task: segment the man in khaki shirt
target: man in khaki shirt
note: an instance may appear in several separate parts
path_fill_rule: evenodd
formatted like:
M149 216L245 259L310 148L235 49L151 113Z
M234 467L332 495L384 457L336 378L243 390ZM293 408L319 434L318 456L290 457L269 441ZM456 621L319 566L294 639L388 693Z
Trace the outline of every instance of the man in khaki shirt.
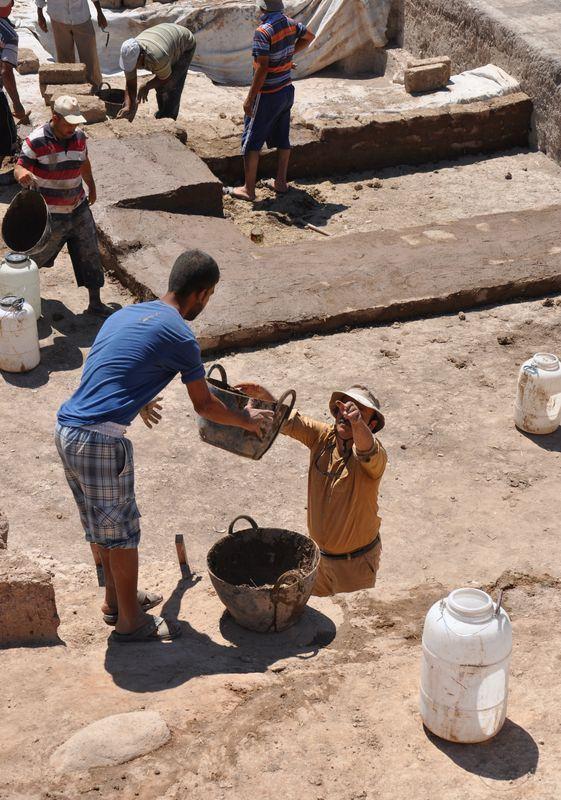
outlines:
M384 428L385 420L376 397L365 386L355 385L345 392L336 391L332 394L329 406L336 423L331 425L316 421L294 412L280 432L301 442L310 449L310 463L308 476L308 533L320 547L321 559L313 595L324 596L374 587L382 549L379 532L381 520L378 514L378 490L387 462L387 455L380 441L373 434Z

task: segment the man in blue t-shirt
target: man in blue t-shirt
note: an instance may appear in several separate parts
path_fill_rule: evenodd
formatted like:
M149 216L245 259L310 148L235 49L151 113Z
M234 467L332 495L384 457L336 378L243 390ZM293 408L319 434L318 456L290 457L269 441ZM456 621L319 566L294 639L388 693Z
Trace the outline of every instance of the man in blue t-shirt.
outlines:
M189 250L179 256L171 271L167 292L161 299L122 308L104 323L89 353L78 389L58 410L55 440L67 479L78 507L86 538L102 560L106 583L105 602L102 609L106 623L115 625L113 640L121 642L173 639L180 635L180 625L146 614L148 610L161 602L162 596L137 591L140 514L135 500L133 450L131 441L124 436L127 427L138 414L149 428L161 419L158 395L179 372L196 412L203 417L221 424L236 426L262 435L272 423L272 412L254 409L249 405L242 411L231 411L209 391L198 342L186 321L195 319L206 306L220 277L219 269L213 258L198 250Z

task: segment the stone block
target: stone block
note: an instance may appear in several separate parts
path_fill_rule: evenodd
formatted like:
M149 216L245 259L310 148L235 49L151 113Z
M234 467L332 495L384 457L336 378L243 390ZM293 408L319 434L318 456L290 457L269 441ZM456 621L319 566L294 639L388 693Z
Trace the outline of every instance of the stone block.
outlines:
M79 63L52 63L47 64L42 64L39 69L39 80L42 92L47 85L83 84L87 82L86 65Z
M91 124L103 122L107 119L106 108L105 103L96 96L86 96L85 95L77 98L82 115L86 118L86 124ZM52 108L57 96L61 96L54 93L50 103Z
M82 96L86 96L91 95L93 86L87 82L82 84L54 85L47 85L43 93L43 97L46 105L50 105L55 96L68 95L74 96L79 99Z
M182 144L170 133L157 134L114 140L100 139L90 140L88 150L98 186L112 187L109 196L105 198L101 194L98 201L125 208L205 215L222 215L222 184L210 170L201 158ZM120 169L114 169L117 163Z
M408 58L406 66L409 68L414 68L423 66L427 66L439 64L447 64L451 67L451 58L447 56L443 56L439 57L420 59Z
M5 647L32 644L46 644L60 642L57 632L60 621L57 613L54 590L49 575L23 554L11 554L5 553L0 560L0 647Z
M404 80L405 88L408 93L434 91L446 87L450 78L451 72L451 66L448 58L448 62L441 61L431 64L423 64L413 67L408 67L404 73Z
M20 75L38 74L40 65L38 56L29 48L19 48L18 53L18 61L17 70Z
M7 518L0 509L0 550L7 548L7 542L8 538L9 526Z

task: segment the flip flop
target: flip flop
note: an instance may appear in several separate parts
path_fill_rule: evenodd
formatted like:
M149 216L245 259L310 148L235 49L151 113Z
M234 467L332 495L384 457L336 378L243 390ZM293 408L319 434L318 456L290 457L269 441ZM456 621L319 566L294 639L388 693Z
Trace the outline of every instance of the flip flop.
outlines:
M120 634L113 630L108 640L118 643L128 643L156 641L169 641L180 637L182 632L179 624L167 621L162 617L153 617L150 621L136 630L128 634Z
M231 187L223 186L223 194L231 197L234 199L246 202L253 203L255 202L256 198L253 200L247 197L235 194L237 188L241 187Z
M138 601L143 611L148 611L160 604L163 600L163 596L158 594L139 590L137 594ZM112 614L103 614L103 620L108 625L113 626L117 623L118 613Z

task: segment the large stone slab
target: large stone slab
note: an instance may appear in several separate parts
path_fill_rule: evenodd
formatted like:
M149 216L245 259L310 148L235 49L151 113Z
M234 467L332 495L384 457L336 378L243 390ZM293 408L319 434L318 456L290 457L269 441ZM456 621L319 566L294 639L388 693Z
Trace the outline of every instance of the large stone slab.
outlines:
M20 75L36 74L38 73L40 64L39 59L35 53L29 48L20 48L18 50L18 59L17 70Z
M45 86L50 85L75 84L82 84L87 82L86 65L81 63L60 63L56 62L54 63L42 64L39 69L39 80L42 91Z
M313 126L313 130L299 129L294 131L289 175L294 178L344 174L354 171L375 169L404 164L418 164L458 157L466 154L498 151L527 145L531 121L532 103L524 93L513 94L484 101L433 108L414 109L396 113L376 113L366 124L362 119L346 120L341 124L328 120ZM243 163L238 151L238 141L227 140L219 142L209 142L206 147L197 141L197 151L215 174L225 182L234 183L243 180ZM276 174L276 151L265 151L260 160L259 172L262 177L270 177Z
M542 210L481 216L438 226L391 231L362 233L282 247L256 247L227 220L197 217L180 218L161 213L147 215L137 211L109 208L97 217L105 265L142 299L151 299L164 293L173 260L187 247L200 247L215 257L222 271L222 280L205 313L194 323L204 351L279 341L298 334L323 333L349 325L389 322L430 314L444 313L493 302L502 302L517 297L538 296L561 289L561 250L558 245L561 205Z
M57 612L54 591L50 576L23 554L6 554L0 558L0 647L4 647L33 644L45 644L58 642L57 629L60 623Z
M88 96L92 94L92 85L88 83L84 83L82 84L70 84L60 85L54 84L45 86L43 93L43 98L46 106L50 105L53 96L62 94L75 96L80 104L82 96Z
M98 195L101 202L119 207L214 215L222 213L222 184L212 173L203 161L171 134L157 134L145 136L90 141L89 152L98 188ZM181 226L181 222L177 220L176 225Z
M139 711L109 716L96 721L76 733L54 751L51 757L51 763L57 772L64 773L85 770L96 767L113 766L121 764L159 748L169 740L171 735L168 726L159 713L147 711Z

